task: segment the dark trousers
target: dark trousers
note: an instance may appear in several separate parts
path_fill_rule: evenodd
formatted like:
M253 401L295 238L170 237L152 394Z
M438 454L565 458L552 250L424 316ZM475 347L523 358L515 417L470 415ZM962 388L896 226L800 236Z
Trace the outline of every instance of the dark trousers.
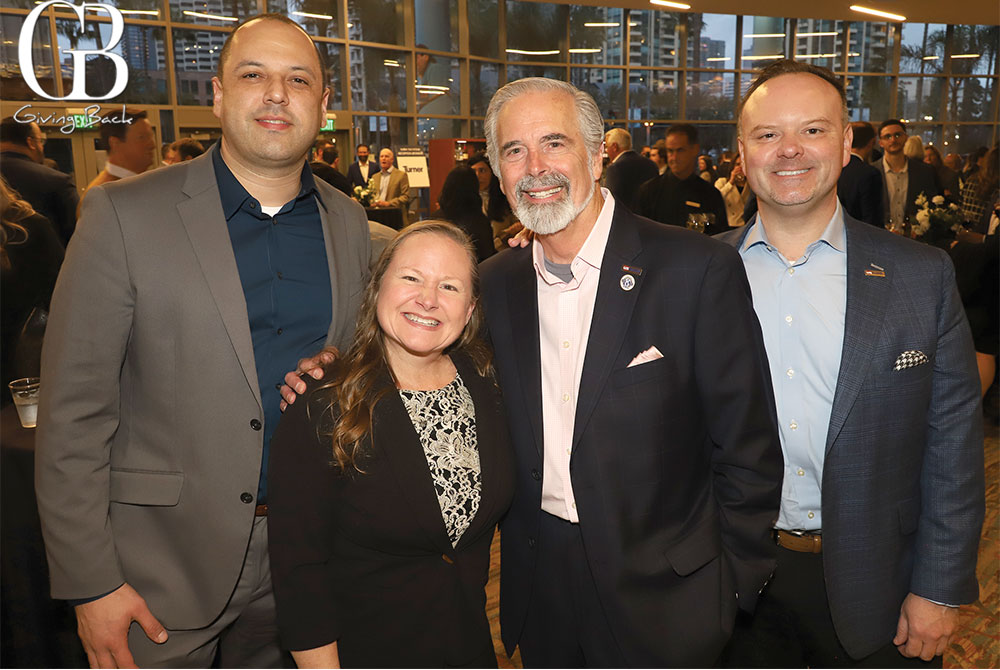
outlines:
M624 667L626 663L612 632L602 605L587 561L579 526L543 512L537 547L538 553L533 591L519 645L524 666L530 668Z
M940 667L943 659L939 656L930 662L904 657L890 642L869 656L859 659L851 659L838 640L830 613L823 573L822 555L797 552L779 547L775 573L758 603L753 616L740 612L733 636L723 656L724 667L759 668L847 667L866 668Z

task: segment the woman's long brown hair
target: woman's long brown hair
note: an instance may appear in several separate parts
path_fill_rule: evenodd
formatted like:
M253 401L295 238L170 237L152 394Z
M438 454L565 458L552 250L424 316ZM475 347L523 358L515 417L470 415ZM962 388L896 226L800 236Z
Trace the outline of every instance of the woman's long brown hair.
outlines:
M10 261L7 251L8 244L21 244L27 241L28 234L26 228L19 222L35 213L32 207L27 201L23 200L17 191L10 187L6 180L0 177L0 266L5 269L10 267Z
M377 318L377 304L383 278L396 252L404 241L416 235L442 235L457 243L465 250L471 269L474 310L459 339L445 350L447 354L461 352L470 358L481 376L492 375L491 352L481 337L484 320L480 300L480 284L475 251L469 238L461 229L445 221L429 220L407 226L391 240L378 260L360 306L354 342L342 361L338 361L335 378L316 391L324 394L328 404L323 413L333 417L333 430L323 436L332 441L332 463L345 472L352 467L361 471L358 461L363 443L372 430L373 411L380 399L394 388L378 381L386 372L395 383L395 377L388 365L383 333Z

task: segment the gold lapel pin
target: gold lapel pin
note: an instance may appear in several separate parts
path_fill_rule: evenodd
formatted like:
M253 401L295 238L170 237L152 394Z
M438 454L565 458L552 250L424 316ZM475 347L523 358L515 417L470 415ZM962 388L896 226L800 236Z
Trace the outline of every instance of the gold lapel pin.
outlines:
M880 277L884 278L886 276L885 272L883 268L874 264L870 264L871 269L865 269L865 276L872 277Z

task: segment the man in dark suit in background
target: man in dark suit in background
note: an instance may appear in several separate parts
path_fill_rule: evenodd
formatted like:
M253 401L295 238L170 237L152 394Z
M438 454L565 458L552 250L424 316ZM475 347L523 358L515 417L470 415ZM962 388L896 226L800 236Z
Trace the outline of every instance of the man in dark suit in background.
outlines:
M339 152L331 142L324 140L318 140L314 145L313 153L310 167L314 174L344 193L350 196L353 188L349 179L341 173L338 167L339 159Z
M711 214L715 221L707 226L705 232L710 235L728 230L728 218L723 198L714 185L700 178L697 172L697 162L700 151L696 127L687 124L677 124L668 128L665 140L668 170L640 187L639 197L640 205L637 213L661 223L683 227L687 225L688 214L695 213Z
M883 199L884 215L887 223L891 220L896 226L907 221L914 222L917 206L915 201L922 192L929 200L942 192L933 168L917 159L908 159L903 152L907 137L905 123L894 118L881 122L879 129L880 144L884 151L884 156L876 166L882 175L883 181Z
M632 150L632 136L623 128L614 128L605 133L605 149L610 162L606 169L605 185L612 194L617 202L634 212L638 212L639 204L638 194L640 186L645 182L658 176L658 170L654 162Z
M36 122L22 123L8 116L0 124L0 174L37 212L50 220L65 246L74 230L79 196L71 176L43 165L45 137Z
M853 135L850 161L844 167L837 183L837 194L847 213L856 219L880 227L884 226L883 205L883 183L880 171L867 162L875 143L876 133L871 124L866 122L856 122L851 124Z
M356 149L358 159L349 166L347 175L353 187L356 186L366 186L369 181L377 171L378 167L375 161L370 160L370 149L368 145L363 143L358 145Z
M778 502L781 465L764 354L743 271L736 253L706 236L636 217L596 184L602 171L603 122L593 98L564 82L535 78L512 82L495 93L484 121L491 162L520 221L536 235L530 247L500 253L482 265L483 296L499 380L504 390L516 457L517 493L502 526L501 626L508 654L519 644L526 667L648 667L712 665L728 638L737 608L751 610L771 570L774 547L769 535Z
M752 617L739 622L727 658L733 667L892 667L934 658L943 652L957 623L957 606L977 599L976 560L983 515L983 438L976 359L950 261L944 252L853 220L838 203L836 184L841 167L849 161L852 136L842 81L828 70L785 59L765 68L745 94L738 122L739 147L760 208L757 219L721 237L739 250L747 271L768 354L785 462L781 509L775 528L779 564Z

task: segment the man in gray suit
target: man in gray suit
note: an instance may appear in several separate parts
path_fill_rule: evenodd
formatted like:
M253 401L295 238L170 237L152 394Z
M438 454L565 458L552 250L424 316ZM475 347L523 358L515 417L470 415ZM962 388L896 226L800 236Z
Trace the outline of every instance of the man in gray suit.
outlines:
M759 213L744 229L719 236L736 247L744 260L769 359L785 465L781 507L775 528L779 564L753 615L739 622L727 658L734 667L828 667L850 665L889 667L940 658L956 625L956 607L977 599L976 558L984 510L983 439L976 360L950 261L943 252L862 223L847 215L836 197L837 176L849 159L852 140L842 82L827 70L794 61L780 61L766 68L746 92L738 122L738 141L749 181L759 201Z
M223 129L222 141L204 155L186 163L95 188L88 198L53 298L42 364L43 385L37 441L36 484L54 597L74 602L82 641L93 667L158 666L211 667L217 650L221 667L278 667L284 662L277 641L267 550L267 455L270 437L279 418L276 382L298 359L328 345L346 347L352 339L355 315L368 272L370 241L363 208L310 173L305 158L325 114L328 91L322 58L303 29L283 16L265 14L242 23L226 40L214 80L214 111Z

